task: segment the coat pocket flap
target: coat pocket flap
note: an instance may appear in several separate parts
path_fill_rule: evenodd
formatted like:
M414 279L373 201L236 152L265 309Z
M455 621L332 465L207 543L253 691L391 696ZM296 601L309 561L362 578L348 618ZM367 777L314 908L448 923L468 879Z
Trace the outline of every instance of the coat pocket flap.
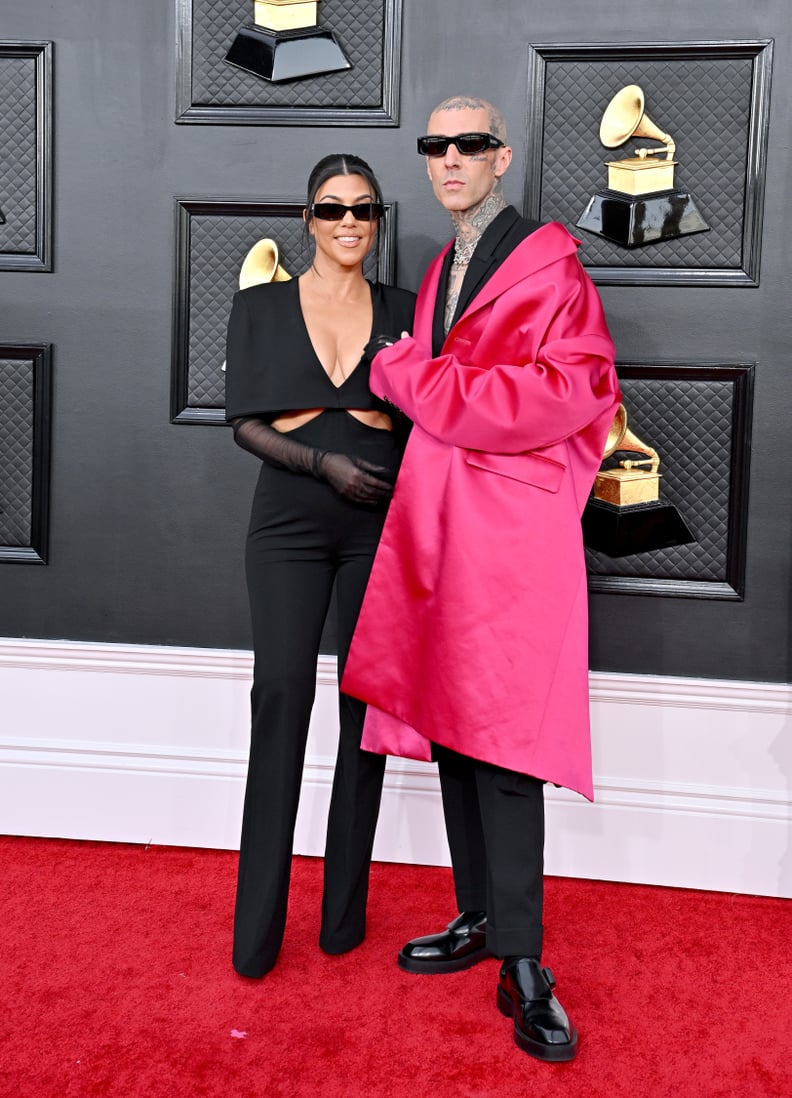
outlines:
M538 487L549 492L558 492L566 467L561 462L532 453L526 453L510 455L504 454L495 454L478 451L469 451L466 457L466 464Z

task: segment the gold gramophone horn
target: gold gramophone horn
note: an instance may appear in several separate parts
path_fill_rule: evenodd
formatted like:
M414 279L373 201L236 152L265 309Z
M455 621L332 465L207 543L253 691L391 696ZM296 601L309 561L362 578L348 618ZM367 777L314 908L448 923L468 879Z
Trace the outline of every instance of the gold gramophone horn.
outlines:
M640 459L621 459L618 468L600 471L595 478L593 493L594 498L619 506L658 500L660 455L627 427L627 412L624 405L620 404L608 433L603 454L603 461L617 451L636 452L646 456Z
M644 109L644 94L640 86L633 84L623 88L613 96L603 115L600 128L600 141L606 147L613 148L622 144L632 136L643 137L660 141L665 145L666 159L672 160L675 150L675 144L670 135L664 132L653 122ZM641 158L664 150L637 149L636 153Z
M603 456L603 461L614 453L625 434L627 429L627 415L625 406L620 404L610 427L606 441Z
M246 255L239 272L239 286L241 290L257 284L290 280L291 276L279 264L279 250L275 241L269 238L263 238L253 245Z
M627 412L624 405L620 404L610 428L608 434L603 455L603 461L619 450L642 453L646 455L649 460L643 461L633 461L628 459L620 463L621 467L629 469L636 466L649 465L651 474L656 474L660 463L659 454L630 430L627 424Z

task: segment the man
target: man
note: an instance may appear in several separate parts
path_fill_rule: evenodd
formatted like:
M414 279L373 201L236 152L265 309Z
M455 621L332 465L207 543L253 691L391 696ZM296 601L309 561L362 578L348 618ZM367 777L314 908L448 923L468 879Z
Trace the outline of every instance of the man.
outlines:
M413 337L384 336L372 342L371 390L403 410L415 422L346 666L343 690L370 703L363 744L369 750L437 760L459 913L445 931L409 941L398 956L401 967L413 973L457 972L492 955L502 959L497 998L500 1010L513 1018L518 1047L541 1060L569 1061L576 1053L577 1033L553 991L553 974L541 965L545 780L593 797L588 707L587 594L580 517L603 453L607 432L620 400L610 339L596 290L577 259L577 242L560 224L528 222L504 201L501 181L512 159L501 112L481 99L457 96L438 105L419 144L435 195L452 217L456 237L431 264L419 292Z

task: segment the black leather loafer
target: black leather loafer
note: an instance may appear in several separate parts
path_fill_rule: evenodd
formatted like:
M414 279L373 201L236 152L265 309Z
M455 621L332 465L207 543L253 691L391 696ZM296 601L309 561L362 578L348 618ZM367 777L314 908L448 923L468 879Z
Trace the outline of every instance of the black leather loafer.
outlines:
M481 911L462 913L450 923L445 931L411 940L403 947L398 956L399 967L410 972L426 974L450 973L466 969L491 955L486 947L486 913Z
M497 1006L502 1013L514 1019L514 1042L526 1053L544 1061L561 1062L573 1059L577 1050L577 1031L571 1024L563 1008L553 994L555 980L550 969L541 967L537 957L509 958L502 966L497 994Z

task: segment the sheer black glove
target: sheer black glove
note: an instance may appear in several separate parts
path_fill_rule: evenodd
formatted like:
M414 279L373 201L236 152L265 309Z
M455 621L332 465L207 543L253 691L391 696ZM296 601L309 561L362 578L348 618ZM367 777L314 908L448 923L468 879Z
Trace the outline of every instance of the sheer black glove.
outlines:
M366 345L363 352L363 357L370 362L378 352L389 346L397 342L399 337L385 334L380 334L373 337Z
M394 485L384 478L393 475L387 468L373 464L360 458L351 458L343 454L319 449L290 438L259 419L251 417L240 417L232 421L235 441L242 448L274 466L301 474L311 475L330 484L337 493L354 502L373 503L390 497Z
M313 466L315 449L289 437L284 433L276 430L261 419L250 417L240 417L232 421L235 442L250 453L276 467L303 474L316 475Z
M362 503L376 503L391 496L393 492L393 484L383 478L393 475L387 468L372 463L358 457L351 458L344 454L328 451L317 451L316 475L325 480L341 495L352 501Z

